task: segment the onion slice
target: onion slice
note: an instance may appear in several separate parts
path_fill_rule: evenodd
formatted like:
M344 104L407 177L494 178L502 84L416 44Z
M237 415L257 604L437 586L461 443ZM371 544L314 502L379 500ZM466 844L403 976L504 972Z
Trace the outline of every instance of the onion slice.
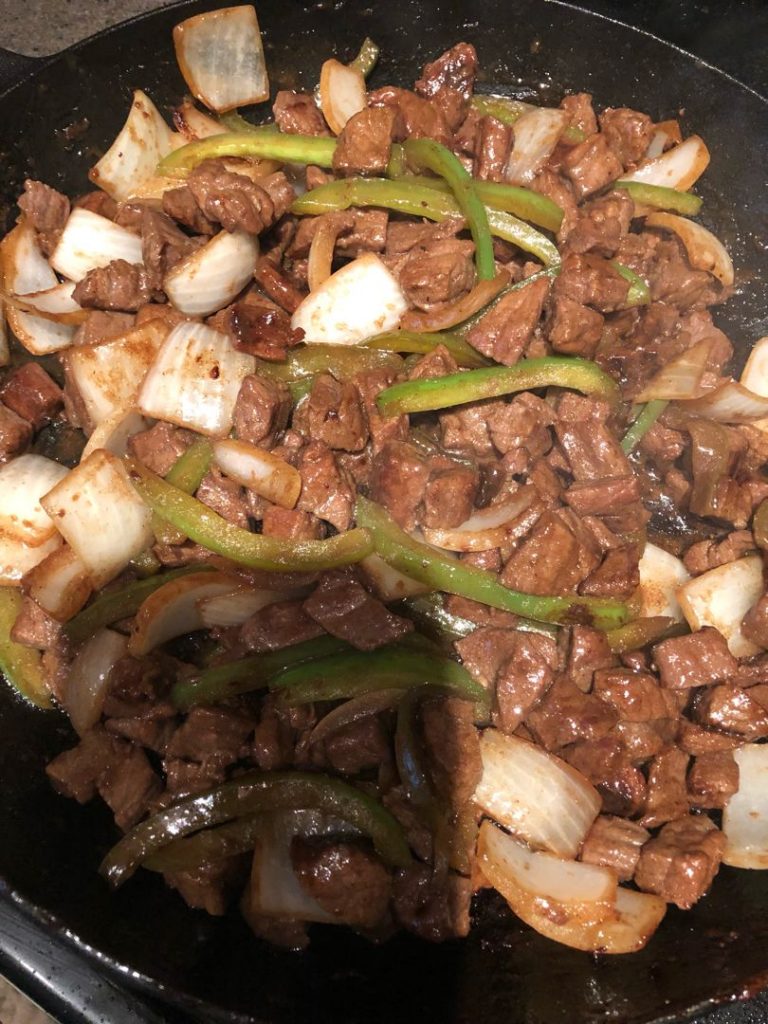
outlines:
M50 289L57 285L56 275L40 250L36 233L29 222L22 216L16 226L0 241L0 277L4 291L12 295L26 295Z
M189 142L196 141L227 132L226 126L216 119L197 108L190 97L186 96L182 102L173 112L173 120L176 130Z
M148 321L120 336L101 343L74 347L68 356L68 368L71 379L82 399L82 404L89 418L91 427L122 417L135 403L141 384L154 362L171 329L166 321L158 318Z
M255 370L255 358L233 348L227 336L199 323L186 322L176 326L167 337L142 385L136 404L143 415L183 426L207 436L224 437L231 431L235 404L243 378Z
M560 856L575 857L602 805L601 797L582 775L565 762L528 742L491 728L485 730L480 739L483 773L474 795L475 802L488 815L520 836L533 846L546 849Z
M514 913L540 934L570 947L590 952L617 954L637 951L645 945L666 913L666 903L659 897L617 887L615 875L603 868L597 869L613 879L613 895L591 900L584 898L599 892L599 876L583 873L580 869L595 866L556 858L548 854L532 852L488 822L482 822L478 845L478 861L481 874L506 899Z
M17 540L0 535L0 586L18 586L23 577L43 561L61 545L61 538L57 533L47 540L35 546L31 546Z
M159 161L177 147L176 137L150 98L142 90L135 90L126 122L108 150L88 173L91 181L117 201L122 202L135 195L137 187L154 175Z
M435 529L423 528L424 539L429 543L444 549L461 552L490 550L499 547L509 539L509 528L513 522L527 510L537 498L534 487L523 487L508 500L473 512L465 522L451 529ZM526 532L530 525L526 520L523 527Z
M53 551L24 577L23 589L41 608L58 621L65 622L74 616L86 603L92 591L87 567L70 547L63 545Z
M768 418L768 397L754 393L740 383L733 380L726 380L725 382L707 392L702 396L686 403L685 409L719 422L737 424L750 423Z
M735 561L719 566L692 579L678 590L677 596L684 615L691 629L695 631L705 626L713 626L725 637L730 651L736 657L745 657L758 653L761 649L745 637L741 629L741 623L744 616L763 594L763 579L762 560L759 555L750 555Z
M40 499L67 475L68 470L59 463L38 454L24 454L12 460L0 468L0 535L8 539L19 541L33 547L42 544L56 533L56 527L40 503Z
M88 568L93 585L97 589L119 574L129 561L147 548L152 541L151 513L131 484L125 467L117 457L103 450L96 450L76 467L41 500L42 505L70 546Z
M62 322L56 322L46 317L34 315L10 305L7 309L7 321L14 335L22 346L33 355L44 356L67 349L72 345L76 329L73 325Z
M275 590L257 590L242 587L198 600L198 608L204 628L222 627L226 628L240 625L267 605L291 599L304 592L296 590L279 591Z
M360 70L353 66L345 65L334 59L324 61L321 70L319 88L320 106L326 121L335 135L339 135L350 118L366 108L366 89L365 80Z
M392 567L378 555L372 554L362 560L359 564L376 596L385 602L389 602L433 592L433 588L407 576Z
M101 717L110 681L111 672L115 665L126 653L128 641L125 636L112 630L103 628L93 635L80 650L72 663L67 679L64 697L64 704L74 728L80 736L97 724Z
M688 191L695 183L707 167L710 159L709 152L701 137L694 135L655 159L643 164L631 173L622 175L622 181L636 181L675 189L679 191Z
M88 317L89 311L81 307L72 297L76 282L66 281L44 290L24 295L6 294L9 305L23 312L30 313L41 318L64 324L79 325Z
M215 462L226 475L274 504L290 509L294 508L298 500L302 485L301 474L287 462L270 452L244 441L225 439L215 443L213 457Z
M130 437L147 429L149 425L146 419L134 408L126 409L120 408L98 424L89 438L82 452L81 460L86 458L94 451L98 449L104 449L119 457L124 456L127 452L127 444Z
M320 742L341 728L362 719L389 709L397 705L405 692L401 689L389 689L371 692L344 702L323 716L309 735L308 742L312 744Z
M121 259L132 264L142 264L142 242L139 236L105 217L83 208L76 208L70 214L55 249L50 258L50 264L59 273L73 281L79 282L93 269L105 267L112 261Z
M205 600L219 595L231 593L237 586L237 582L232 576L215 572L200 572L187 575L164 584L147 597L136 614L128 646L129 653L134 657L142 657L169 640L201 629L205 626L199 605Z
M321 217L310 244L307 270L308 282L310 293L316 290L331 276L334 251L340 228L340 222L336 217L326 215Z
M376 334L394 329L409 306L396 278L376 255L368 253L342 267L302 301L292 316L291 327L304 330L304 343L354 345Z
M208 108L219 113L264 101L269 98L270 90L260 30L255 9L250 4L207 12L187 19L176 25L173 32L174 45L180 70L193 95Z
M746 744L733 753L739 769L739 782L737 791L730 798L723 812L723 829L726 839L726 847L722 862L734 867L753 869L768 869L768 744Z
M514 123L514 144L506 169L506 180L517 185L526 185L530 183L549 158L568 124L568 114L564 111L554 108L536 107L522 114Z
M644 551L639 563L641 608L640 616L646 618L664 616L682 623L683 615L677 596L677 590L691 579L690 575L682 561L663 549L651 543L646 543Z
M190 316L208 316L230 303L252 278L259 252L258 239L242 231L231 233L223 231L178 263L169 271L164 280L163 287L171 303L183 313Z
M681 240L685 247L691 267L713 274L725 287L734 283L734 267L730 256L720 240L711 232L700 224L689 219L672 213L659 211L647 215L645 219L646 227L660 228L675 233Z
M655 400L686 400L700 397L704 392L701 383L711 353L711 341L705 337L665 365L645 386L636 399L639 404Z

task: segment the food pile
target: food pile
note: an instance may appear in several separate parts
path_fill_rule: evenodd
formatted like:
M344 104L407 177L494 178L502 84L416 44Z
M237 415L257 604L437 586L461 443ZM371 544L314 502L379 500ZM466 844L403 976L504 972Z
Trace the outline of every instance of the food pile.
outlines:
M735 271L723 244L696 219L702 201L690 191L710 161L704 140L628 107L595 111L589 94L566 95L557 109L475 92L478 54L462 41L426 65L413 88L367 85L379 51L369 39L351 62L325 61L315 94L281 90L260 125L238 112L270 98L255 10L240 6L185 20L173 35L189 91L169 123L144 93L136 92L126 125L90 173L95 188L72 201L41 181L26 181L17 224L0 245L3 375L0 392L0 660L6 679L29 701L66 710L79 741L47 765L53 786L82 803L101 796L122 833L100 870L116 886L141 867L157 872L192 906L219 915L236 903L258 936L301 949L310 923L343 924L376 941L402 927L433 942L468 934L472 894L490 886L537 932L582 950L622 954L643 947L671 904L688 909L706 893L721 865L768 867L768 602L762 576L768 538L768 338L756 343L740 381L731 378L733 347L709 311L732 293Z

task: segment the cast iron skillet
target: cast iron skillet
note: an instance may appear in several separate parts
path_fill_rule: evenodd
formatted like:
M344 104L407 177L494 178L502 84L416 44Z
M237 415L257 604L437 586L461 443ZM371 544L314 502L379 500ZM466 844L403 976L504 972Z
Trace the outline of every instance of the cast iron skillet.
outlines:
M575 1021L659 1022L695 1012L729 997L755 992L768 981L768 873L722 870L711 895L685 915L673 909L646 950L633 956L599 959L554 945L514 922L501 900L487 893L477 901L470 938L436 947L403 936L376 948L341 930L318 929L309 952L297 956L259 944L235 914L220 921L190 910L154 876L143 872L116 894L110 893L95 869L116 836L104 806L82 807L54 795L43 774L44 763L74 740L62 717L34 712L0 689L0 891L128 982L206 1017L277 1024L439 1021L443 1024L570 1024ZM383 54L374 82L411 84L423 62L461 38L477 44L483 73L481 88L502 87L521 98L557 102L565 90L589 90L599 106L635 105L658 119L681 114L684 128L702 133L714 157L700 190L706 202L704 219L728 242L738 269L739 292L718 318L741 352L767 330L759 286L767 277L765 169L768 164L768 109L761 98L713 69L654 38L563 4L538 0L400 0L364 8L358 4L260 0L259 6L273 88L314 84L322 60L335 53L348 60L366 34L377 39ZM132 87L142 87L161 105L177 102L185 89L172 57L171 28L181 17L213 5L194 1L150 15L79 45L0 98L3 154L0 217L8 228L23 178L31 174L74 194L86 190L86 170L123 122ZM85 118L89 128L81 135L64 130Z

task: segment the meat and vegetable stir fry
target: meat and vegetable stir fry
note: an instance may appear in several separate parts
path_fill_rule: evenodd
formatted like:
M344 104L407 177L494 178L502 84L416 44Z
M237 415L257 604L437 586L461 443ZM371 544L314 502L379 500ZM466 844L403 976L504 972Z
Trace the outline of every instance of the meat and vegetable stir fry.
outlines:
M100 867L110 884L124 884L139 867L159 873L192 906L219 915L236 903L258 936L301 949L310 923L344 924L377 941L403 928L433 942L468 934L472 893L492 886L533 929L581 950L620 953L642 948L672 904L687 909L704 896L721 866L768 868L768 603L762 573L768 542L768 338L756 343L740 381L731 378L733 347L710 313L734 289L734 267L720 241L696 219L702 202L690 191L710 159L703 139L629 108L595 110L589 94L566 95L557 109L475 91L477 52L461 42L425 66L413 89L365 84L379 53L369 39L352 62L326 61L315 94L278 91L269 121L257 126L237 111L270 98L255 10L239 6L179 24L174 41L190 96L173 113L173 130L145 93L137 92L125 128L90 173L97 188L72 201L41 181L26 181L17 224L0 245L5 365L0 393L0 665L24 698L67 712L79 741L47 766L54 787L82 803L100 795L123 834Z

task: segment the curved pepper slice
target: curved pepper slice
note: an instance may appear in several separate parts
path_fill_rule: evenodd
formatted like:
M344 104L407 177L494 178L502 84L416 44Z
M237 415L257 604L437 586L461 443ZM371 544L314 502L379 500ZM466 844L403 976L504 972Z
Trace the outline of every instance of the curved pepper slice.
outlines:
M238 695L266 687L275 676L303 662L330 656L348 648L347 643L330 636L323 636L281 649L249 656L237 661L214 666L189 679L177 682L171 690L171 700L179 708L185 710L194 705L211 704Z
M189 143L173 151L161 160L156 171L160 176L183 177L205 159L224 157L253 157L320 166L331 169L337 139L331 138L288 134L267 130L250 130L245 131L227 132Z
M356 207L378 206L416 217L424 217L437 222L461 216L461 209L454 198L436 188L415 184L404 178L394 181L378 178L351 178L321 185L295 200L290 211L298 215L314 215ZM491 233L512 243L550 265L560 263L560 254L553 242L530 225L503 211L488 209L487 215Z
M372 540L365 530L354 529L325 540L291 541L255 534L231 524L202 503L169 484L135 460L127 459L126 464L133 484L152 511L183 532L187 537L211 551L249 568L280 572L312 572L354 564L372 552Z
M644 436L653 425L670 402L664 399L657 399L645 403L622 439L621 446L624 452L628 455L638 445Z
M678 191L674 188L618 179L613 185L613 189L621 189L627 192L636 203L664 210L670 210L686 216L696 216L700 211L703 202L701 198L689 192Z
M200 437L193 442L178 458L165 476L166 481L188 494L194 494L198 489L210 466L213 456L213 446L210 438ZM182 544L186 538L182 533L156 517L153 526L153 531L157 542L168 544Z
M125 882L146 859L172 841L199 830L262 812L283 809L317 809L338 817L354 825L371 838L378 853L387 864L403 868L411 863L411 856L401 825L383 806L366 793L347 783L323 774L295 771L247 773L204 793L181 801L138 824L111 849L100 866L101 873L114 888Z
M363 42L358 53L354 59L350 62L349 66L360 71L364 78L367 78L375 66L378 60L380 52L380 48L370 37L366 37Z
M650 289L648 285L634 270L615 260L610 260L609 263L630 285L625 302L625 308L629 308L650 303L651 299Z
M436 684L453 696L483 704L487 708L490 693L472 678L462 666L453 660L416 650L387 647L373 652L351 651L296 665L272 679L269 684L271 690L280 694L288 705L299 705L313 702L345 699L382 689L408 689L423 684Z
M473 178L449 149L432 139L408 139L404 144L406 158L413 165L431 170L448 184L459 208L464 216L475 243L475 256L478 279L491 280L495 275L495 268L492 239L487 212L477 193Z
M201 831L187 838L176 839L150 855L142 862L142 866L152 871L167 872L190 871L221 860L225 858L252 850L263 827L263 815L257 814L230 821L226 824Z
M0 671L12 687L22 696L39 708L48 709L52 707L49 690L46 684L43 672L40 652L29 647L17 643L11 639L11 631L22 606L22 597L19 589L3 588L0 591Z
M578 622L590 624L599 629L607 630L624 624L629 619L629 611L625 603L609 599L532 595L513 590L503 585L495 574L460 562L411 537L396 524L382 507L366 498L359 497L356 506L356 522L372 533L376 553L400 572L437 590L461 596L538 621L564 624Z
M441 378L429 378L399 383L383 390L376 398L379 411L385 416L437 410L512 393L544 387L555 386L576 390L602 398L614 404L618 401L619 393L616 383L593 362L576 357L551 356L524 360L511 367L491 367L451 374Z

